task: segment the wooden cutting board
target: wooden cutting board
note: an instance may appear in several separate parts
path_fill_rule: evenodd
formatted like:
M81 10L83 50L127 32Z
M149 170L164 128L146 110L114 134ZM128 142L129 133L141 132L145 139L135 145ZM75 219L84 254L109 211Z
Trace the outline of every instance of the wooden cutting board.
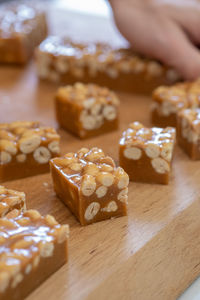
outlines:
M175 155L170 182L168 186L130 183L129 190L129 203L128 216L95 224L82 228L71 213L57 198L53 190L50 175L46 174L21 180L3 183L7 187L26 192L28 208L36 208L43 214L52 213L60 223L69 223L71 229L69 249L69 263L65 265L29 296L28 300L50 300L103 299L166 300L175 299L197 276L200 272L200 162L191 162L178 146L175 150ZM34 65L32 62L24 68L0 66L0 122L7 122L17 120L38 120L45 124L57 127L54 115L53 104L53 97L57 87L52 84L38 82ZM62 152L74 151L85 146L89 147L96 146L101 148L118 162L118 141L123 131L131 121L137 120L149 126L150 112L150 98L138 96L119 94L121 101L121 122L119 131L87 140L83 142L60 129ZM60 28L65 28L66 33L84 37L83 30L88 30L87 36L91 36L88 16L77 16L84 26L70 25L68 21L74 19L72 14L50 10L52 29L55 33ZM98 19L94 24L102 22ZM112 36L112 30L107 30ZM60 26L66 23L66 27Z

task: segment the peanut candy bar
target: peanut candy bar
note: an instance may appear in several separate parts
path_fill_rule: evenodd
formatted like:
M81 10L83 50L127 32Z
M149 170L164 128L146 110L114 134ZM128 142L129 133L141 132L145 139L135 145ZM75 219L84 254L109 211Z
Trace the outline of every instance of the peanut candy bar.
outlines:
M177 81L179 75L173 70L162 65L158 62L147 59L139 56L129 48L120 48L116 49L107 44L99 43L80 44L65 37L50 36L40 44L36 51L36 61L39 78L61 83L73 84L78 81L82 81L84 83L95 83L102 86L106 86L114 90L120 90L130 92L139 92L148 93L161 84L171 84Z
M102 150L97 148L93 148L90 150L86 148L82 148L76 153L69 153L61 158L55 158L50 161L51 169L55 192L62 201L66 204L82 225L86 225L114 217L123 216L127 214L127 198L129 178L122 168L116 168L115 164L112 158L105 156Z
M168 184L175 141L175 129L170 127L164 129L155 127L151 128L147 128L142 124L138 122L134 122L130 124L128 129L124 132L119 144L119 162L121 167L128 173L130 180L138 182L157 183L164 184Z
M5 5L1 5L0 10L0 63L13 63L22 64L26 63L32 54L35 47L46 37L47 33L47 27L45 15L41 8L31 5L28 1L24 2L19 1L15 1Z
M21 300L23 299L46 279L66 262L68 258L67 251L67 242L69 233L69 229L68 225L62 225L58 224L54 217L50 215L43 217L37 210L31 210L21 213L17 210L14 210L5 217L0 219L0 300Z
M68 86L59 88L56 97L55 101L56 105L56 114L58 122L60 126L69 131L77 135L81 138L86 138L108 132L114 130L118 128L118 111L119 101L116 95L112 92L105 88L100 87L96 85L92 84L85 85L81 83L77 83L73 86Z
M60 137L53 128L41 126L38 122L17 121L10 123L4 123L0 124L0 182L10 180L36 175L42 173L48 172L49 168L49 159L58 155L60 151L59 144Z
M181 109L192 108L196 108L200 106L200 80L195 80L197 81L180 83L170 87L164 86L158 87L153 93L153 102L152 119L153 123L159 126L171 126L176 127L177 123L177 114Z
M0 185L0 218L5 216L6 214L15 209L17 209L20 211L26 210L25 195L23 192L14 191L16 190L7 189L3 186Z
M198 109L188 109L182 110L178 113L177 138L178 142L184 151L188 154L191 159L195 160L199 160L200 158L200 108L196 108Z

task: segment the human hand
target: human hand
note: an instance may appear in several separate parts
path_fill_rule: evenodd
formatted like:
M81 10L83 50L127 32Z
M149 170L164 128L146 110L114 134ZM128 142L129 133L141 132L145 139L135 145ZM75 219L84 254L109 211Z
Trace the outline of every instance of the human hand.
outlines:
M109 0L113 10L114 19L119 30L122 34L130 43L133 49L144 55L158 60L174 68L186 79L192 80L200 76L200 51L197 47L200 43L200 1L190 0Z

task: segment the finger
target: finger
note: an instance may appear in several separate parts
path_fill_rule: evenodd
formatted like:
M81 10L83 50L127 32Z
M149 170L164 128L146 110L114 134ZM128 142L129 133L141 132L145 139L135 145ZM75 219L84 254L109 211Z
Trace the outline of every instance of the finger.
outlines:
M174 5L166 6L165 5L162 9L163 13L168 16L179 25L181 26L188 35L189 38L196 44L200 44L200 2L198 2L195 6L193 5L188 4L188 6L184 6L178 7Z
M167 64L173 67L186 79L192 80L200 76L200 52L188 38L187 36L181 29L177 24L169 23L165 29L166 39L168 42L164 51L163 45L159 45L159 47L154 51L156 51L154 55L158 57L162 62Z

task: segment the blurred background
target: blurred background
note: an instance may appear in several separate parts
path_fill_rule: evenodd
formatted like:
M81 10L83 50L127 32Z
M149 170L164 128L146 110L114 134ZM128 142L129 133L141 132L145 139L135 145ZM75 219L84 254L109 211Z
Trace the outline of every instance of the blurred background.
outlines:
M68 32L74 32L77 39L82 40L86 40L89 38L86 36L79 36L79 27L88 27L92 26L96 39L99 40L111 43L111 44L119 46L123 45L127 43L124 39L119 33L115 27L111 16L112 14L108 1L104 0L42 0L42 2L48 2L48 8L52 4L54 9L56 8L62 10L63 14L62 16L65 20L66 26L63 30L62 34L66 34L66 36ZM200 300L200 278L198 278L185 292L178 300ZM6 3L12 0L0 0L0 3ZM54 26L51 27L51 33L59 34L54 31ZM51 9L48 12L50 19L51 17ZM54 22L60 21L56 19L52 21ZM109 36L109 41L105 39ZM105 37L105 29L107 33ZM84 21L87 19L87 22ZM94 37L91 38L94 40ZM98 35L96 34L98 31ZM80 31L83 32L83 30Z
M91 13L101 15L108 15L110 10L109 6L106 1L102 0L57 0L40 0L42 1L52 2L58 6L63 8L70 9L83 12L84 13ZM11 0L0 0L0 3L3 3L13 1Z

